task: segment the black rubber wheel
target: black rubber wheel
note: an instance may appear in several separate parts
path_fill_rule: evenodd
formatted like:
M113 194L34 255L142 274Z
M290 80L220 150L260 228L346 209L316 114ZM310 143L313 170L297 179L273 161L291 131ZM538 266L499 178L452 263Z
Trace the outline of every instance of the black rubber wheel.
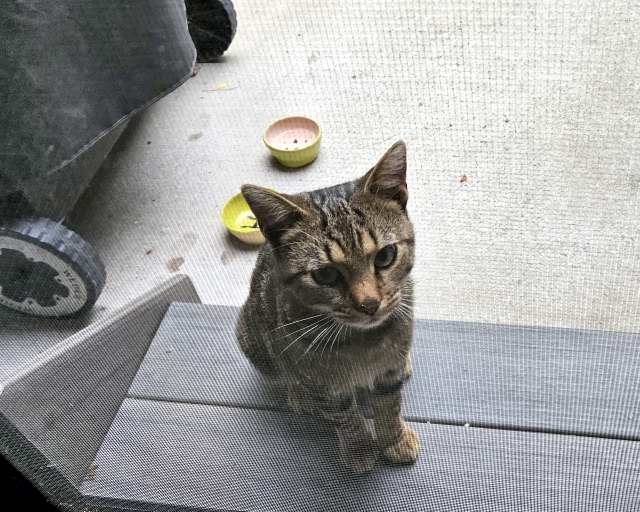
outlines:
M89 309L94 305L104 286L106 278L105 267L92 247L78 235L61 224L45 218L32 217L7 220L0 224L0 304L14 310L31 315L49 317L59 317L79 314Z
M221 56L229 47L235 35L237 23L236 13L231 0L185 0L187 12L188 29L197 49L199 62L210 62Z

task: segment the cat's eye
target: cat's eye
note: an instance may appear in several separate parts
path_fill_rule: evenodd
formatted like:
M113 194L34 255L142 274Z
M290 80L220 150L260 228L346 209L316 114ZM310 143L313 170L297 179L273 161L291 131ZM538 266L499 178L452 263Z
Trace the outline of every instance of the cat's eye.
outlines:
M328 266L312 271L311 274L313 278L319 285L328 286L333 286L339 281L340 277L340 273L335 267Z
M395 260L397 252L397 249L395 245L391 244L384 247L377 253L375 257L374 264L376 268L381 269L387 268L392 265Z

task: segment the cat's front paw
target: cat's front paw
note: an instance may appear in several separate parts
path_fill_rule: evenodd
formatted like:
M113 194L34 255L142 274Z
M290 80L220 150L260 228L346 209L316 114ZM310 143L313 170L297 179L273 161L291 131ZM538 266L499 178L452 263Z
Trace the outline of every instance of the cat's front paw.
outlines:
M383 457L389 462L395 464L412 464L416 462L420 446L419 439L417 435L410 427L405 424L403 428L403 432L397 442L383 450Z
M345 438L339 435L339 449L341 462L355 473L360 474L367 473L373 470L379 454L379 448L371 434L363 432L354 438Z

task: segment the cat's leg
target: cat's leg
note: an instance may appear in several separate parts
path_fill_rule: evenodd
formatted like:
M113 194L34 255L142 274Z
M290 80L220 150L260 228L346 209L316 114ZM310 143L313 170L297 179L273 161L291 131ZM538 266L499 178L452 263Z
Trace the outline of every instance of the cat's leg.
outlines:
M353 394L335 394L318 389L310 391L311 400L315 409L318 414L333 425L337 434L339 452L342 463L349 467L356 473L363 473L371 471L374 467L379 454L379 448L356 404Z
M403 384L407 377L403 372L392 371L387 373L374 382L374 399L375 425L377 441L381 448L384 458L388 461L395 464L410 464L416 461L419 449L419 441L416 434L403 420L401 416L401 406L402 398L401 391Z
M373 401L371 390L367 388L356 388L355 395L356 402L358 406L360 413L367 419L373 419L374 416Z

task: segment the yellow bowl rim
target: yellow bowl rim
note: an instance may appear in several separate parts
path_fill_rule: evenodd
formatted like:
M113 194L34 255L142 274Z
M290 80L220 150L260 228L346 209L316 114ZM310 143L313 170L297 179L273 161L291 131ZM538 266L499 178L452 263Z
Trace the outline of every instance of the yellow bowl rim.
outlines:
M246 204L246 200L241 192L239 192L230 197L226 202L223 207L220 214L224 225L228 230L234 233L241 234L249 234L262 231L258 228L253 228L241 230L236 228L235 226L230 225L225 216L225 212L233 200L234 201L239 195Z
M313 119L306 116L296 115L292 116L285 116L277 119L269 124L264 133L262 138L265 145L270 149L274 151L286 153L298 153L314 146L321 138L322 134L322 130L319 124ZM317 126L317 135L311 142L304 146L294 149L281 149L272 145L268 142L266 137L267 133L271 127L280 122L290 119L294 119L297 118L305 119Z

